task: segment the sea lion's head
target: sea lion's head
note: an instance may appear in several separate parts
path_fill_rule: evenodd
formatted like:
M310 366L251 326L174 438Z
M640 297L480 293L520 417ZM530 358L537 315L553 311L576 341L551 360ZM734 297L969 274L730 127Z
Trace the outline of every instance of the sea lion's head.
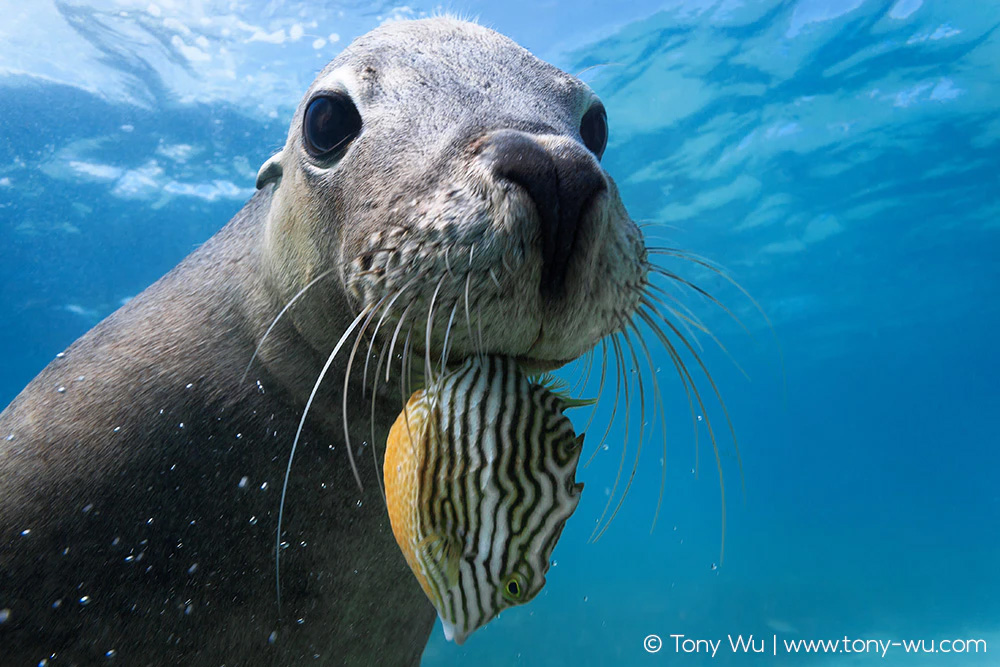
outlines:
M334 275L309 291L313 304L295 324L319 349L327 353L342 331L332 331L315 310L335 289L348 299L355 314L369 308L381 342L410 337L414 352L424 353L427 323L431 321L431 357L459 359L478 351L517 357L531 368L554 368L578 357L608 334L622 329L638 304L648 265L641 233L624 208L614 182L600 164L608 133L606 113L597 95L582 81L540 60L509 39L477 24L446 18L389 23L357 39L319 74L297 108L284 149L261 168L257 187L275 183L266 239L282 290L290 296L327 270Z

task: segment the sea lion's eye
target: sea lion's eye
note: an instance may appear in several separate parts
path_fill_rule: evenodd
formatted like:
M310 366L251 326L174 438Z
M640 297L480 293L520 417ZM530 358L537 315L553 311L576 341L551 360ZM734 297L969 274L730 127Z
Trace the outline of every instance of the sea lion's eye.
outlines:
M521 578L519 574L513 573L504 580L502 588L502 593L503 597L512 602L519 602L524 594L524 586Z
M342 149L360 133L362 122L356 106L346 93L336 93L316 97L309 102L303 119L303 133L305 148L314 157L322 157Z
M583 116L580 127L580 135L584 145L600 159L607 145L608 135L607 117L605 109L601 103L595 103Z

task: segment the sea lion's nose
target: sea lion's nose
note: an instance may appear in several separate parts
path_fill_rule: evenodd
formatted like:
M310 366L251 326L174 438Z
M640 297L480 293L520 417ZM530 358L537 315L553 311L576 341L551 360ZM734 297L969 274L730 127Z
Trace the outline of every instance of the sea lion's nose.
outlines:
M596 195L606 189L606 182L592 155L581 146L578 151L571 143L556 150L547 150L528 134L513 130L501 130L491 134L487 143L491 149L492 167L494 174L523 188L533 200L540 218L542 250L542 270L540 290L545 297L558 298L563 294L568 267L574 250L581 216Z

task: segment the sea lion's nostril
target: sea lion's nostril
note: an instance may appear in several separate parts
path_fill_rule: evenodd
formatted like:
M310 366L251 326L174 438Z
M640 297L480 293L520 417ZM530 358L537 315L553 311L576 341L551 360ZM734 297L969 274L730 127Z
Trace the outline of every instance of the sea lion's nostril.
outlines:
M543 259L540 291L547 297L555 298L562 295L569 263L574 250L581 214L595 196L606 188L606 182L590 155L582 151L549 152L529 135L515 130L502 130L492 134L488 142L493 154L493 170L496 176L510 181L523 188L532 199L538 211L540 221Z

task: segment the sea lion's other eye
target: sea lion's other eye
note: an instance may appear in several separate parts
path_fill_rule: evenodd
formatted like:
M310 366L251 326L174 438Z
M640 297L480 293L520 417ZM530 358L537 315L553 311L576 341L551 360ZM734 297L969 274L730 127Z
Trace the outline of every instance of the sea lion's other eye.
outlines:
M508 576L505 580L502 587L502 593L503 597L512 602L519 602L523 596L524 588L520 575L515 573Z
M336 93L316 97L309 102L303 120L303 137L306 150L314 157L321 157L343 148L360 133L362 122L356 106L346 93Z
M605 109L601 103L595 103L583 116L580 127L580 135L584 145L600 159L607 145L608 135L607 117Z

